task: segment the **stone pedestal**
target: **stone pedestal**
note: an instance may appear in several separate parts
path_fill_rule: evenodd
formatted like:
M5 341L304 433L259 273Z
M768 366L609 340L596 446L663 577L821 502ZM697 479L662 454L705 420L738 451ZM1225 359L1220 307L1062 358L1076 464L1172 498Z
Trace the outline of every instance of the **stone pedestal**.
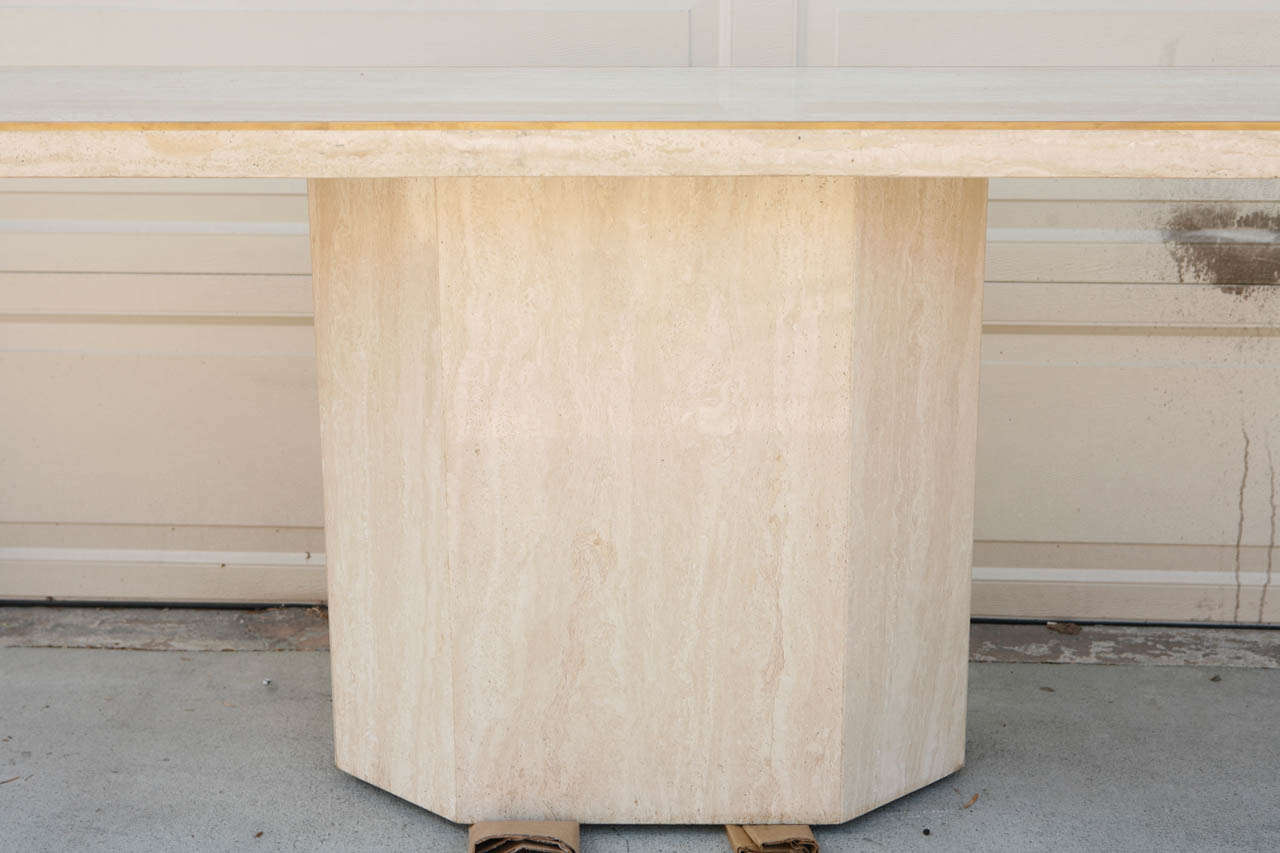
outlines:
M337 764L344 770L455 821L518 818L618 823L827 823L844 821L948 774L963 764L967 638L986 181L977 179L750 177L572 178L313 179L310 194L322 419Z

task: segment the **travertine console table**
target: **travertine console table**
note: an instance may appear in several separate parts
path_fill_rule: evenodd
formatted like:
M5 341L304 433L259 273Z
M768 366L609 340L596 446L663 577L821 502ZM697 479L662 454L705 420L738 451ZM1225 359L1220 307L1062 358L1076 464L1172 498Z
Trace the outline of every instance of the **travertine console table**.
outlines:
M1280 71L637 70L633 71L263 71L46 69L0 71L0 176L309 176L323 439L337 764L345 770L452 819L565 818L593 822L833 822L845 820L954 771L964 760L966 651L986 182L987 176L1280 177Z

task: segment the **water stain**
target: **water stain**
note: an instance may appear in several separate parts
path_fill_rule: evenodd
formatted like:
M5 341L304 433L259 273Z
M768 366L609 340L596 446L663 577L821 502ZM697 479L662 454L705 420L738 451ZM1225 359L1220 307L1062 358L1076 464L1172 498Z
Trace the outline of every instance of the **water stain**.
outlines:
M1183 207L1163 223L1164 239L1175 262L1180 282L1213 284L1225 293L1247 298L1255 292L1254 286L1280 284L1280 213L1260 210L1242 211L1225 204L1203 204Z

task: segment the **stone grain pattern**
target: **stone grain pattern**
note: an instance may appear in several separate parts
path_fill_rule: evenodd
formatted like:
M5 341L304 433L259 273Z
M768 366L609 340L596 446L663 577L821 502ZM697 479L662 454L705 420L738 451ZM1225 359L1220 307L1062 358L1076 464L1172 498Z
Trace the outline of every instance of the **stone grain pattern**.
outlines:
M0 177L264 177L615 176L863 175L867 176L1280 178L1280 129L1023 129L1014 123L1005 128L699 129L542 129L208 129L0 129Z
M312 181L311 192L337 762L343 769L458 822L512 818L610 823L828 823L842 821L954 771L962 762L985 185L980 179L750 178L466 178Z

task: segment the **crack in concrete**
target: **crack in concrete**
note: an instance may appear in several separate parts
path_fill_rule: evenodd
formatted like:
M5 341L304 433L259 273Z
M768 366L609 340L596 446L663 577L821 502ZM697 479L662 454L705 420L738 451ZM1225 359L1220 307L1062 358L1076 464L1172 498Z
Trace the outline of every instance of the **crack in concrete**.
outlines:
M1270 501L1270 527L1264 580L1260 596L1257 621L1261 624L1264 620L1266 600L1272 579L1274 556L1277 537L1277 507L1276 474L1270 442L1268 436L1267 451L1267 457L1269 469Z
M1232 621L1239 622L1242 589L1241 580L1241 559L1244 533L1245 517L1245 495L1248 478L1249 466L1250 438L1246 428L1242 423L1241 430L1244 443L1242 473L1238 502L1238 521L1237 534L1234 553L1234 571L1235 593L1233 616Z

